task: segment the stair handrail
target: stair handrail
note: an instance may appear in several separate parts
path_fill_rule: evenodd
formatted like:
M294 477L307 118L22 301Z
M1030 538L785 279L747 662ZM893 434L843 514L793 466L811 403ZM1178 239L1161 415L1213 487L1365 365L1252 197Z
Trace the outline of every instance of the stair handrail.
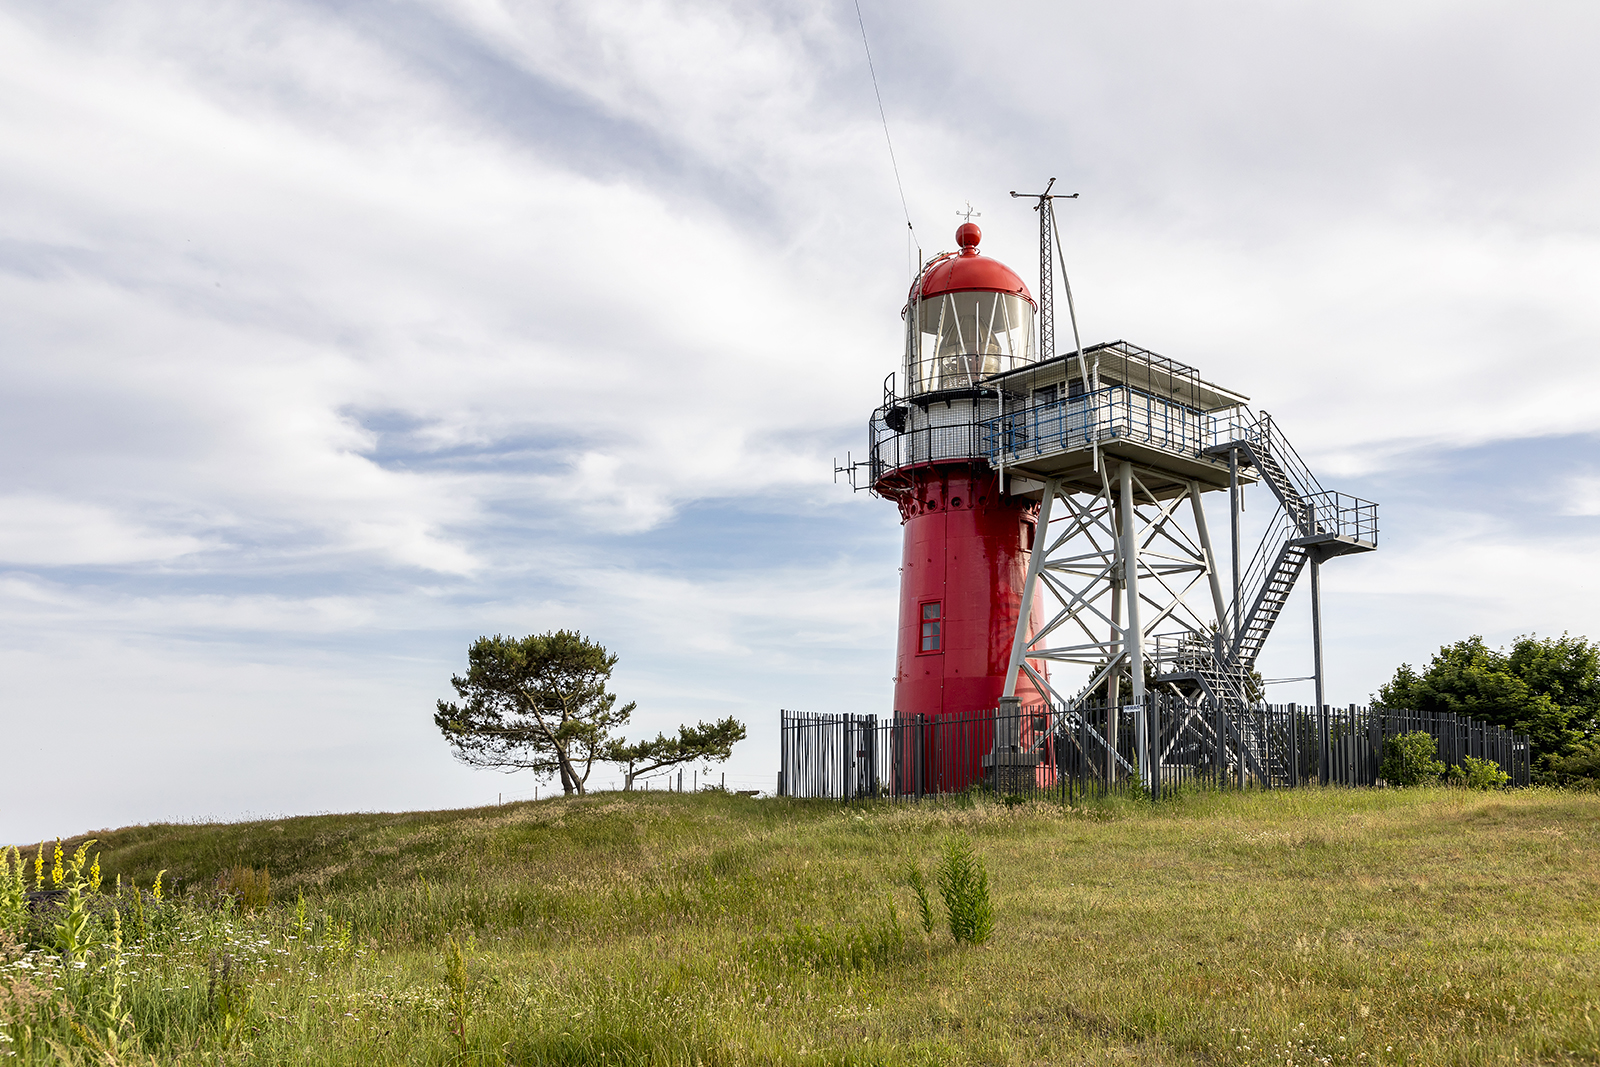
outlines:
M1263 411L1255 421L1258 427L1264 424L1265 429L1261 432L1262 442L1268 453L1290 477L1292 486L1300 497L1304 498L1319 495L1326 492L1298 452L1277 427L1268 412Z
M1239 611L1247 616L1253 607L1283 547L1299 534L1298 526L1280 504L1268 529L1268 534L1260 542L1240 581ZM1244 617L1232 617L1229 633L1237 640L1243 632Z

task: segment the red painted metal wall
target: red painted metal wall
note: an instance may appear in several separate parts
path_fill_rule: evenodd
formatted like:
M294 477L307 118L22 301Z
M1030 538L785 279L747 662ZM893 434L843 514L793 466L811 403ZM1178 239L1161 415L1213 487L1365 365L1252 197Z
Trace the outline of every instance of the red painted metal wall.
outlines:
M933 464L897 473L897 493L904 527L898 647L894 707L898 717L963 715L995 709L1002 694L1021 598L1037 506L1033 501L1001 495L997 474L984 463ZM923 652L925 604L939 604L939 649ZM1024 705L1043 702L1034 684L1023 674L1016 690ZM1035 628L1042 623L1042 609L1036 600L1032 614ZM1029 661L1043 675L1044 663Z

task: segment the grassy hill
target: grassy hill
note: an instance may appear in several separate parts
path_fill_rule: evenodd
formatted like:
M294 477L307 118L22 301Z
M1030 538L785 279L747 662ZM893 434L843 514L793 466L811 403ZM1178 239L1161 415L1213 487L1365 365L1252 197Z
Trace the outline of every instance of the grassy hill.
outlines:
M724 795L616 794L453 812L322 816L238 824L135 827L96 835L106 882L179 878L181 904L156 907L127 951L125 1000L142 1053L165 1063L534 1064L1058 1064L1062 1063L1369 1064L1600 1063L1600 796L1554 792L1306 791L1192 796L1158 805L1006 806L980 801L898 806L759 800ZM944 929L924 934L903 874L909 862L929 871L944 839L964 835L987 865L997 925L989 944L957 947ZM271 872L272 904L246 911L215 891L247 882L239 867Z

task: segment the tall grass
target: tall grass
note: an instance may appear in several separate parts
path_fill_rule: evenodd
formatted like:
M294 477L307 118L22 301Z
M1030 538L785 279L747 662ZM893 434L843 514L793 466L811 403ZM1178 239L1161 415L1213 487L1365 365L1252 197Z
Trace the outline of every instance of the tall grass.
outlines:
M137 827L7 857L0 906L19 872L46 889L91 879L97 849L105 883L84 891L83 967L68 973L57 936L64 910L27 913L9 926L28 946L0 949L0 1026L15 1061L309 1064L938 1064L1097 1062L1256 1064L1593 1063L1600 1059L1600 910L1600 796L1448 790L1308 790L1271 794L1192 794L1164 804L859 805L677 795L600 796L463 812L322 817L224 826ZM935 937L929 882L909 878L931 861L947 915L946 883L964 900L988 899L988 941Z

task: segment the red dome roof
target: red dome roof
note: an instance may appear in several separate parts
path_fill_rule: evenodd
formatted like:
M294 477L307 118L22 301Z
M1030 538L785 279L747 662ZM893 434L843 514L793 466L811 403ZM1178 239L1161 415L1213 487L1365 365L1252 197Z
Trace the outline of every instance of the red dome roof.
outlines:
M922 276L921 297L926 298L953 291L986 291L1019 295L1033 304L1033 299L1023 280L1008 267L996 260L979 254L978 247L982 232L976 224L966 222L956 230L956 238L962 251L938 259Z

